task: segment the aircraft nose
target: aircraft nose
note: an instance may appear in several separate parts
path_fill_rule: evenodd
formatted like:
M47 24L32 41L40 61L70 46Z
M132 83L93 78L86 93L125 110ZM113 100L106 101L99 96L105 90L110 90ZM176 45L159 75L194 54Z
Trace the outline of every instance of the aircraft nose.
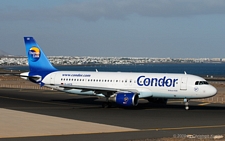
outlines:
M207 91L207 93L211 96L212 96L216 95L217 91L217 89L215 87L211 86L210 87Z

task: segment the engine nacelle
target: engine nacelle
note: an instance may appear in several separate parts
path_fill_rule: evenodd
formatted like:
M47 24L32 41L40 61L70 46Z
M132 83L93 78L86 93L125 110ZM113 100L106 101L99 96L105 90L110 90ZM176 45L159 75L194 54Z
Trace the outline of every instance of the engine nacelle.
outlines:
M109 96L109 101L114 102L115 102L120 105L125 106L136 106L138 105L138 101L139 97L138 94L130 92L119 92L117 93L116 93L110 97Z

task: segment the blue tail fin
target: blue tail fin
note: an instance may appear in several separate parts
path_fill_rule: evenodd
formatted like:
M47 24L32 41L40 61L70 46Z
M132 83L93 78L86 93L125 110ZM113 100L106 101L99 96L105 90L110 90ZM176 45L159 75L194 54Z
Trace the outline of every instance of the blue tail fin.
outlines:
M26 48L26 53L28 57L28 61L30 70L30 73L48 72L52 72L57 70L56 68L51 65L53 64L51 64L42 50L36 42L33 37L24 37L25 44Z

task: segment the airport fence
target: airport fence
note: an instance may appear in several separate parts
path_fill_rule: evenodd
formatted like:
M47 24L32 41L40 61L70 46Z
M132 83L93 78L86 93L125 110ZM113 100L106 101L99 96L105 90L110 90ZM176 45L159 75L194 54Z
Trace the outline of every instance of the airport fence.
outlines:
M35 86L31 85L20 85L6 84L0 84L0 88L9 88L24 89L32 89L47 90L52 90L50 88L44 87L40 87L39 85Z
M225 102L225 96L215 96L213 97L201 99L196 99L192 101L197 101L207 103L220 103L224 104Z

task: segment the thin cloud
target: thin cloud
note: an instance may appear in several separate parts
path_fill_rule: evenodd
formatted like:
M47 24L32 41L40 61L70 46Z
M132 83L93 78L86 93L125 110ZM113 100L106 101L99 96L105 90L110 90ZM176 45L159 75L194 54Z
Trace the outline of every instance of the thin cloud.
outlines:
M123 20L128 18L129 15L136 14L143 16L150 17L184 17L197 15L220 14L225 14L225 0L150 0L152 1L146 0L109 0L111 1L105 0L96 0L94 1L86 1L65 3L64 5L60 5L56 7L50 7L47 9L25 9L15 8L12 10L1 10L0 17L3 20L51 20L67 18L78 18L87 21L94 21L98 20L102 18L109 19Z
M112 19L126 19L128 15L137 14L142 16L153 17L177 17L197 15L218 14L225 14L225 0L210 1L212 0L150 0L152 1L146 0L113 0L109 1L103 0L99 0L97 1L92 1L77 3L72 3L58 7L56 8L67 16L74 17L78 17L85 20L97 20L101 18Z

